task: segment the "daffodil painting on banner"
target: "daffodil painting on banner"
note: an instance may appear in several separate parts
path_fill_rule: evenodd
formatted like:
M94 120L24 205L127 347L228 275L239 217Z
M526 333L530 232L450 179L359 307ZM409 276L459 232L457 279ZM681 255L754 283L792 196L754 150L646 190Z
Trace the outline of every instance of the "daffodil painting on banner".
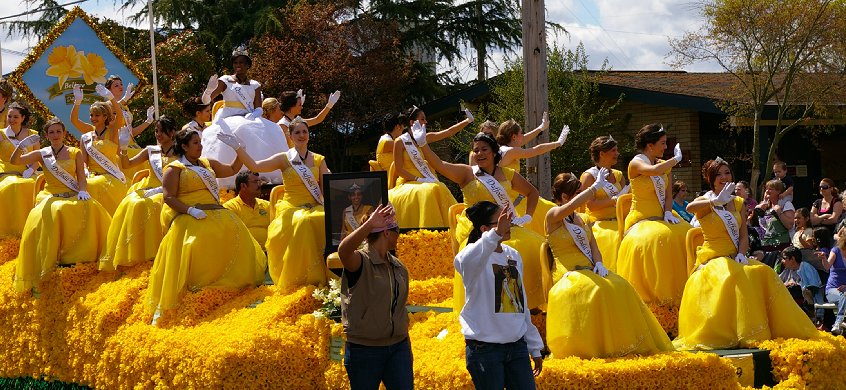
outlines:
M143 82L141 75L107 36L96 31L94 25L80 8L75 8L38 44L12 75L11 80L26 100L45 116L54 115L67 122L73 105L73 86L78 85L82 86L84 96L80 113L87 113L87 106L103 99L94 92L96 85L105 83L110 75L118 75L125 85L131 83L138 85ZM72 128L67 128L72 132L77 131Z

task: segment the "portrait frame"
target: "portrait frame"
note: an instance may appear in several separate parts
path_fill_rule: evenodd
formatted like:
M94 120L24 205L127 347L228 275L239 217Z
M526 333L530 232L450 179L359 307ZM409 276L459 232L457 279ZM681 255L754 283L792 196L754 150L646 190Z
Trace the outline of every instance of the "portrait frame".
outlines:
M346 227L344 223L352 219L359 223L361 218L380 204L388 204L387 172L382 171L366 172L332 173L323 175L323 185L325 220L325 231L326 245L324 251L325 256L336 252L346 229L348 234L350 227L348 223ZM360 202L358 207L353 211L353 201ZM360 198L356 198L354 191L360 192ZM353 185L358 186L355 191Z

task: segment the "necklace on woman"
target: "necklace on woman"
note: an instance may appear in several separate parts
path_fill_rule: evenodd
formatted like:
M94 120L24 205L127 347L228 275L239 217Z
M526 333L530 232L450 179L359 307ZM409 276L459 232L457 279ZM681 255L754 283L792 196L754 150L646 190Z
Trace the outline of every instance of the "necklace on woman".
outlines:
M51 150L53 151L53 156L58 159L59 153L64 149L65 145L63 143L58 150L57 150L51 146Z
M572 224L573 222L574 224L574 217L575 213L573 213L566 217L565 216L565 220Z
M305 156L300 156L298 151L297 153L298 156L302 162L305 162L309 155L309 151L307 149Z
M496 172L497 167L498 166L494 165L494 169L493 169L492 173L489 173L484 169L480 167L479 166L480 171L485 172L483 173L488 174L493 177L495 177L494 176Z
M173 145L172 145L167 149L163 152L164 157L165 156L167 156L172 152L173 148Z
M101 132L97 132L95 128L95 134L96 134L98 139L102 139L103 136L108 129L107 127Z
M25 129L24 126L21 126L21 129L17 132L15 133L14 138L18 138L19 136L23 131Z

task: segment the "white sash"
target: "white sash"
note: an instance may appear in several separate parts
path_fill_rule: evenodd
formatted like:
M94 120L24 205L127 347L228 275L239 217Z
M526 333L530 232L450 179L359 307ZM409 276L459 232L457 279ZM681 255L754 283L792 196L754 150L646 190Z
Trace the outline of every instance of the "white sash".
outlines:
M603 188L605 192L609 198L619 195L620 191L615 184L606 181L606 182ZM589 168L586 172L592 175L596 179L599 175L599 169L596 166ZM613 171L609 170L609 175L614 175Z
M486 188L500 208L503 208L516 215L516 211L511 200L503 186L493 176L488 174L481 170L478 166L474 165L472 169L475 178Z
M655 176L650 176L655 191L661 208L665 208L666 198L666 184L664 180L663 175L657 175ZM648 164L653 165L649 158L643 154L639 154L634 158L639 158Z
M318 182L315 178L309 167L304 164L301 160L296 149L294 148L288 150L287 155L291 168L296 172L305 186L319 204L323 205L324 203L323 197Z
M161 147L157 145L153 145L148 147L147 151L148 151L149 162L153 172L160 182L163 182L163 157Z
M589 261L593 264L592 252L589 238L587 234L583 228L579 226L574 223L570 223L565 219L563 222L565 226L569 232L574 242L580 251L586 256Z
M215 175L208 169L202 166L192 165L183 155L179 161L187 168L191 170L197 174L201 179L209 191L213 196L219 204L219 187Z
M253 105L253 101L247 97L244 88L245 86L240 84L235 80L230 77L224 77L223 80L228 88L235 94L238 99L244 106L248 111L252 112L254 109Z
M5 130L4 133L6 137L13 146L13 147L17 148L21 141L16 139L14 132L9 125ZM23 178L28 178L32 176L35 171L35 167L31 164L26 166L26 168L22 175ZM26 130L25 128L21 131Z
M110 160L101 152L93 146L93 132L89 132L82 135L82 142L87 153L92 158L104 169L110 174L125 184L126 183L126 179L119 167Z
M58 164L56 159L50 146L48 146L39 150L45 167L47 172L53 175L74 192L79 192L79 186L75 177L69 173Z
M716 207L712 204L711 205L712 211L721 219L736 249L739 249L740 232L737 220L731 211L726 210L724 206ZM704 195L709 199L713 199L718 196L712 192L714 191L710 191Z
M350 226L353 231L359 227L359 223L355 220L354 213L352 206L348 206L345 210L344 212L344 216L346 221Z
M399 138L404 144L406 152L409 156L412 162L423 177L438 181L437 176L432 173L428 165L417 147L413 142L410 133L404 133Z

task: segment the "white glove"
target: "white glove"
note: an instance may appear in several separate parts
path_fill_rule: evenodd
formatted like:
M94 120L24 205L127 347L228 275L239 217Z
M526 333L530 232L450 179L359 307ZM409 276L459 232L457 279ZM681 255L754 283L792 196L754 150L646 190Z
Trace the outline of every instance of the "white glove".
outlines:
M681 162L683 157L682 152L680 147L680 143L677 143L674 148L674 156L673 158L679 163Z
M135 86L133 83L129 83L125 89L124 94L121 100L126 101L130 99L134 96L135 90L134 91Z
M412 135L417 144L421 147L426 145L427 142L426 137L426 127L417 120L412 124Z
M541 128L541 131L544 131L548 129L549 127L549 119L548 112L545 111L542 116L542 122L539 127Z
M608 275L608 271L606 267L605 268L603 264L601 261L596 263L593 269L593 272L602 277L606 277Z
M471 123L474 122L474 117L468 108L464 108L464 110L463 110L466 116L466 119L468 119L470 124Z
M421 177L416 179L416 181L420 183L435 183L438 181L433 178L423 177Z
M341 93L341 92L336 90L336 91L329 95L327 105L327 107L331 108L336 104L340 97ZM303 98L304 100L304 95Z
M570 131L569 125L565 125L562 130L558 138L557 143L561 146L564 144Z
M163 192L163 187L159 186L161 187L157 187L144 191L144 196L145 198L149 198L155 195Z
M202 103L206 105L211 103L211 95L218 86L219 82L218 75L214 73L209 79L206 87L201 97Z
M303 92L303 89L299 89L297 92L296 97L300 99L302 105L304 106L305 101L306 97Z
M128 149L128 146L132 137L131 130L132 132L131 126L127 125L128 126L121 127L119 131L119 135L118 137L120 150L125 151Z
M112 100L115 98L114 97L111 91L110 91L101 84L97 84L95 88L96 93L107 100Z
M512 219L512 225L524 226L532 222L532 216L528 214L524 214L526 215Z
M222 133L218 133L217 138L222 142L233 149L233 150L237 150L244 147L241 143L240 139L236 136L229 134Z
M22 149L26 149L32 146L40 144L41 140L40 136L36 134L28 136L19 143L19 147Z
M263 109L260 107L255 109L255 110L251 112L246 114L245 118L248 120L254 120L258 118L261 118L263 113Z
M193 217L198 220L203 219L207 217L207 214L202 210L193 207L189 207L187 211L187 213Z
M738 253L735 257L735 261L736 261L741 264L746 265L750 264L749 263L747 256L742 253Z
M90 194L86 191L83 190L78 192L78 200L86 201L91 199L91 198Z
M77 105L81 103L84 95L80 85L76 83L73 87L74 105Z
M680 223L680 220L673 215L671 211L665 211L664 216L664 221L671 224L676 224Z
M711 203L715 206L722 206L730 202L734 197L734 193L736 185L735 183L727 183L724 187L720 192L717 197L711 200Z
M601 168L598 173L595 182L591 185L592 191L597 191L603 188L607 183L607 178L610 173L607 168Z
M155 119L155 107L153 106L149 106L146 112L147 117L146 118L146 123L152 123Z

